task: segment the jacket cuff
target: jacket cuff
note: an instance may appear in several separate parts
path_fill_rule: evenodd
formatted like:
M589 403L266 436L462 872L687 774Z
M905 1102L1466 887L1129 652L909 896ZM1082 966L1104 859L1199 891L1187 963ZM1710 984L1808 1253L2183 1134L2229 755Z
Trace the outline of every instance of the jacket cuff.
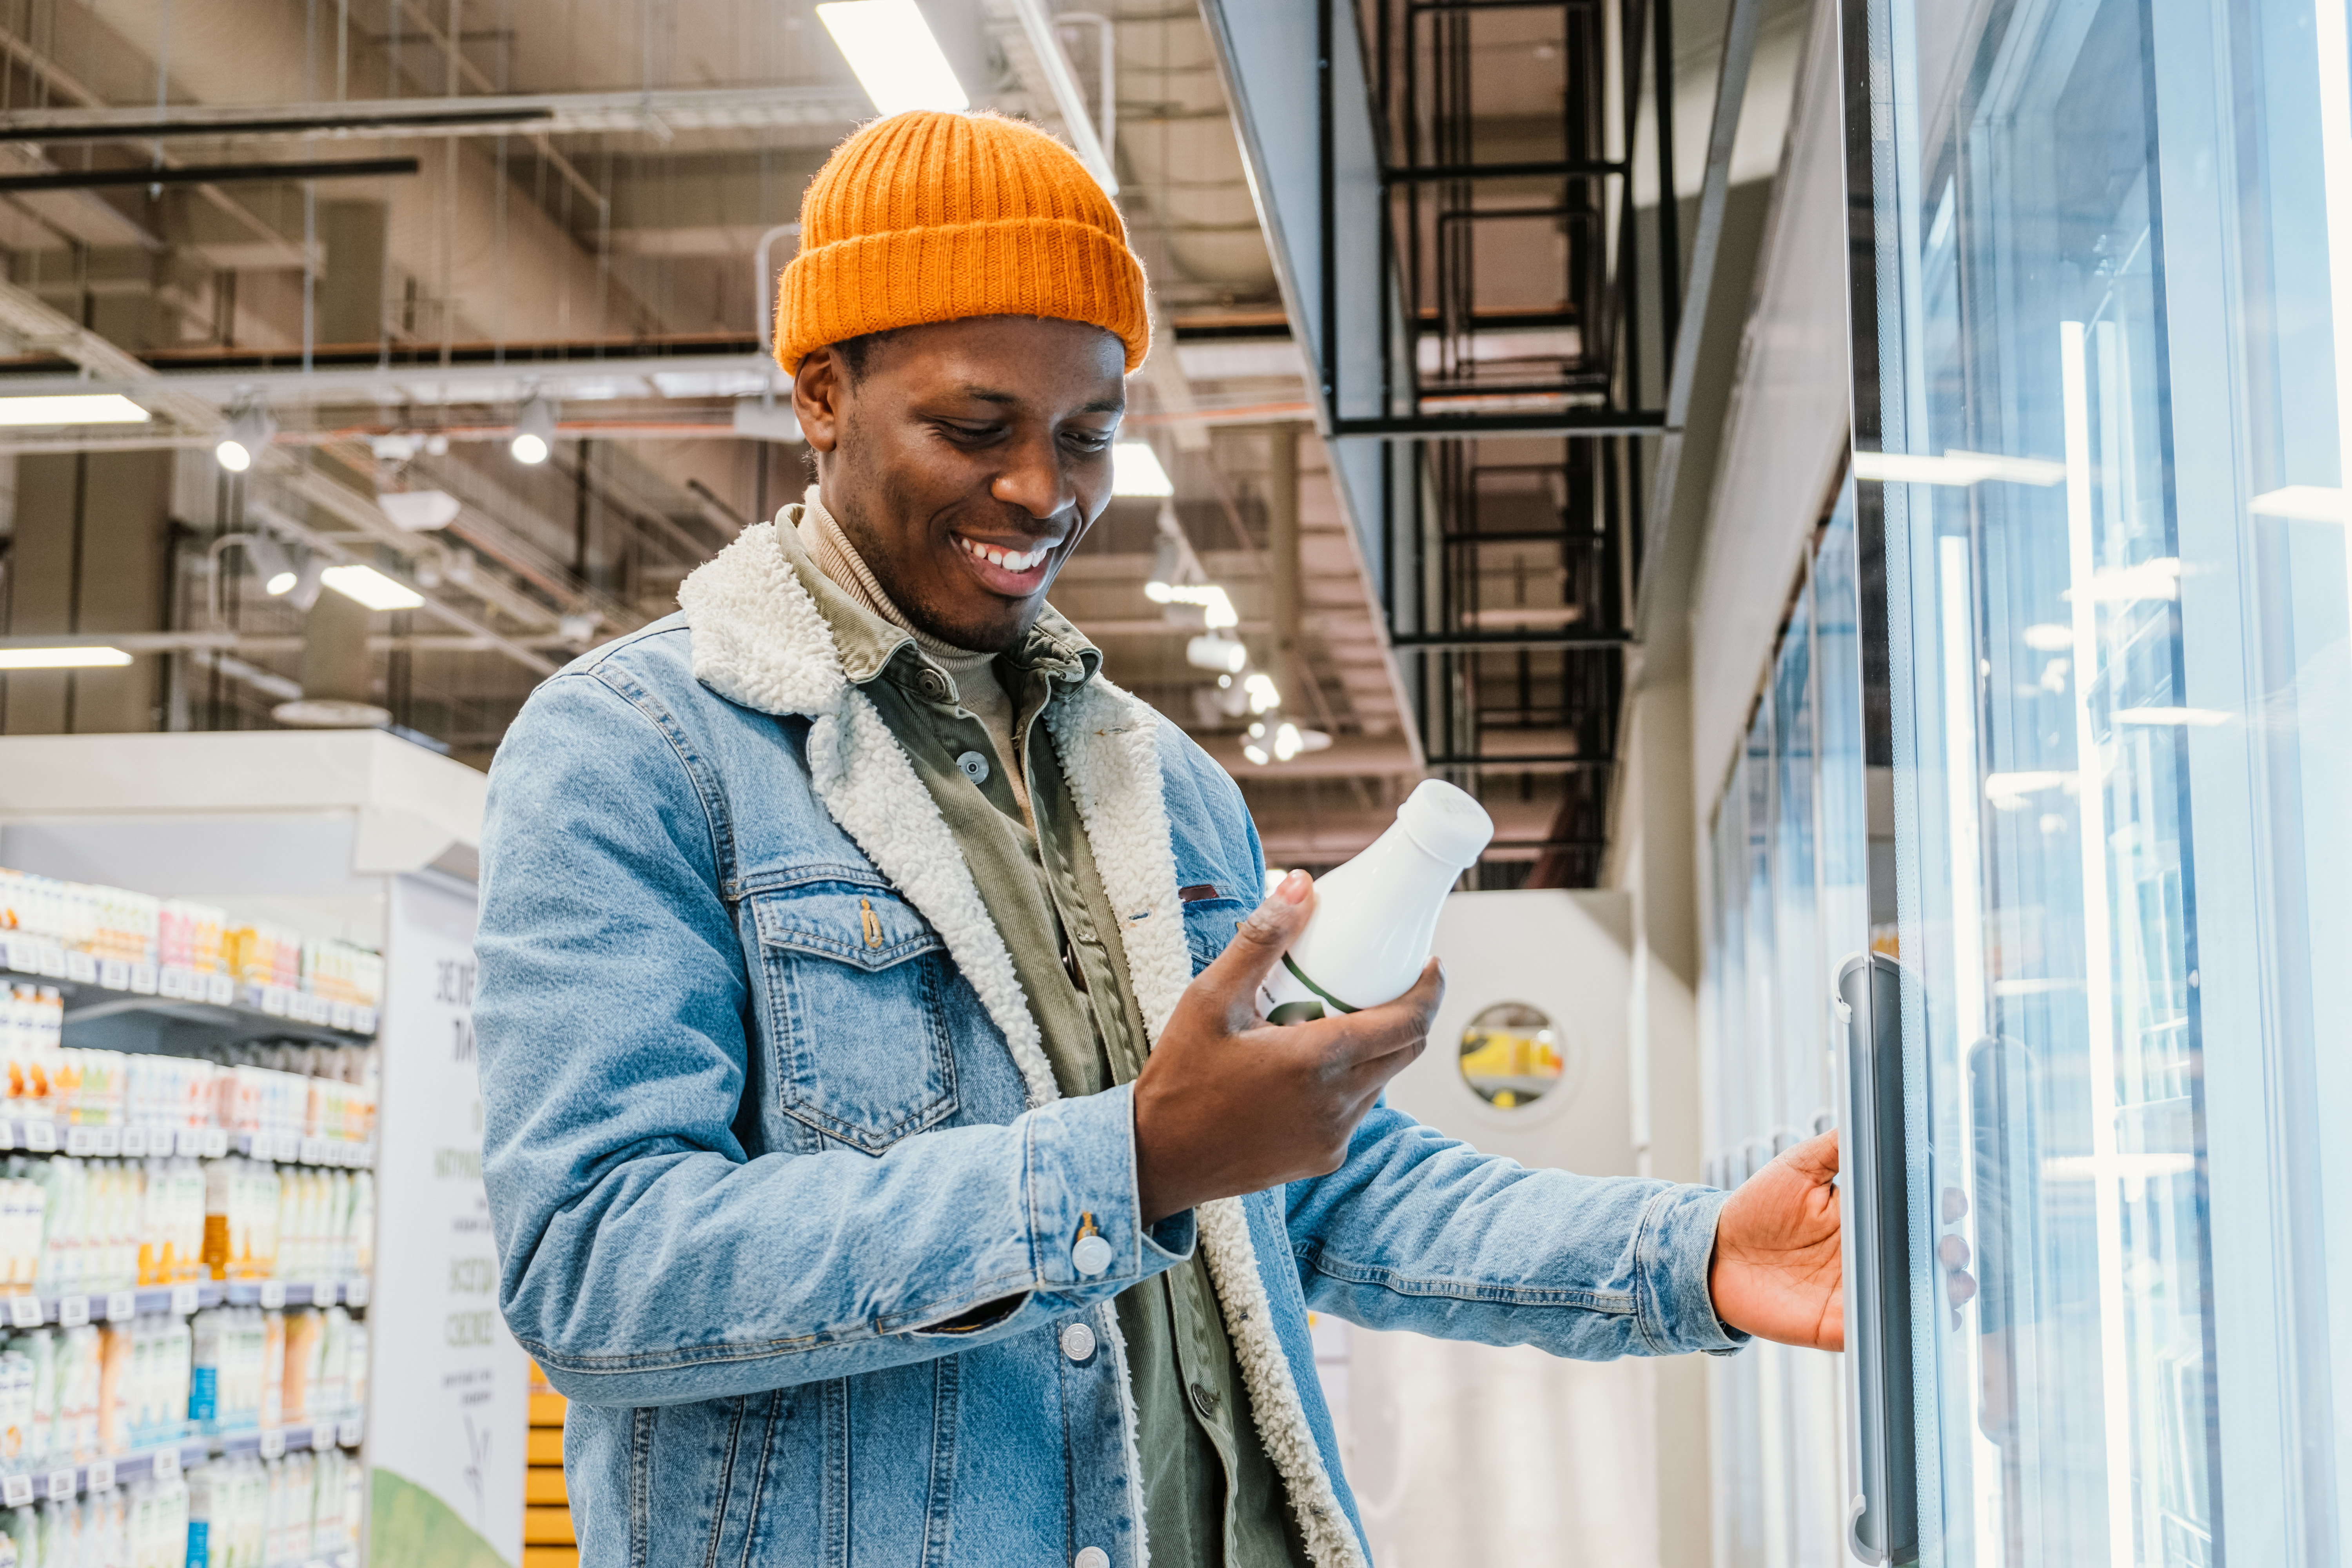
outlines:
M1637 1229L1635 1297L1640 1329L1656 1354L1697 1352L1726 1355L1744 1346L1752 1336L1721 1323L1713 1306L1710 1276L1717 1224L1729 1193L1697 1185L1666 1185L1644 1205Z
M1140 1224L1133 1128L1132 1085L1122 1085L1086 1097L1058 1100L1028 1112L1025 1184L1033 1264L1040 1289L1084 1298L1112 1295L1184 1260L1192 1251L1195 1228L1191 1213L1169 1216L1148 1229Z

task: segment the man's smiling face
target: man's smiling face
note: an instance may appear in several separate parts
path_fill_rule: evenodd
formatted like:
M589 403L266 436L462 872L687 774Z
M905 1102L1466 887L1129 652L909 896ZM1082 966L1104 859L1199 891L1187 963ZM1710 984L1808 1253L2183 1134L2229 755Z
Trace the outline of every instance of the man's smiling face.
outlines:
M917 627L946 643L972 650L1002 651L1016 645L1044 610L1050 584L1112 494L1112 447L1124 408L1122 342L1103 328L1055 319L989 317L900 329L870 344L856 374L835 347L810 353L795 374L794 405L805 437L817 452L824 502L891 600Z

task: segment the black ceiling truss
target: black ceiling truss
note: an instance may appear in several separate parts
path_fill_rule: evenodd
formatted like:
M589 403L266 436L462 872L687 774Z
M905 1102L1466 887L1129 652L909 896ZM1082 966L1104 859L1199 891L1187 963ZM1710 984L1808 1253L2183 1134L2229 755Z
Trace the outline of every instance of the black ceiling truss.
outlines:
M1565 796L1528 879L1530 885L1592 885L1599 878L1640 558L1643 440L1664 430L1664 410L1640 405L1672 352L1681 297L1675 202L1635 212L1631 163L1644 65L1655 69L1655 100L1671 104L1672 45L1668 0L1360 0L1372 35L1371 88L1387 216L1375 240L1407 323L1396 349L1382 342L1379 416L1341 416L1331 80L1322 79L1324 326L1318 371L1334 435L1404 443L1410 460L1383 467L1383 604L1392 645L1406 662L1429 764L1495 792L1515 770L1564 782ZM1497 58L1488 16L1553 13L1559 30L1543 37L1564 79L1552 145L1482 145L1478 60ZM1552 237L1558 300L1545 302L1526 262L1529 227ZM1654 189L1672 192L1672 117L1659 116ZM1614 158L1604 117L1612 75L1624 87ZM1481 885L1506 885L1517 872L1497 865ZM1516 261L1492 265L1512 247L1507 226L1519 226ZM1528 40L1524 19L1507 37Z

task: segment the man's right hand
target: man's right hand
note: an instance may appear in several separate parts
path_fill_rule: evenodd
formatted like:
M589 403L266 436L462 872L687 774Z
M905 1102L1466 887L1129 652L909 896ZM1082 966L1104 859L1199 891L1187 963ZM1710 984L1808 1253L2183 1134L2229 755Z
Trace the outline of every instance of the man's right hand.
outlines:
M1354 1130L1390 1080L1420 1056L1444 992L1443 967L1433 958L1412 991L1384 1005L1284 1027L1265 1024L1255 1008L1258 990L1313 912L1313 889L1307 873L1293 870L1240 928L1230 946L1186 990L1135 1086L1134 1120L1139 1200L1146 1225L1212 1199L1244 1194L1338 1169Z

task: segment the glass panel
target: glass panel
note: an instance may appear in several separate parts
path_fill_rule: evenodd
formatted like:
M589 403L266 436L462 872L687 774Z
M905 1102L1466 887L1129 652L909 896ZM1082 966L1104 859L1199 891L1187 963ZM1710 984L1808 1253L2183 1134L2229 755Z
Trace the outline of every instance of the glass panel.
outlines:
M2352 1375L2329 1331L2352 1324L2352 1231L2341 1143L2320 1131L2352 1108L2347 998L2321 979L2352 945L2352 688L2339 435L2352 401L2352 94L2342 0L2066 0L1981 7L1847 0L1856 235L1856 463L1862 552L1885 564L1863 621L1887 653L1887 702L1870 740L1888 756L1895 877L1874 888L1872 924L1895 926L1909 1058L1912 1292L1922 1563L2116 1568L2337 1563Z

